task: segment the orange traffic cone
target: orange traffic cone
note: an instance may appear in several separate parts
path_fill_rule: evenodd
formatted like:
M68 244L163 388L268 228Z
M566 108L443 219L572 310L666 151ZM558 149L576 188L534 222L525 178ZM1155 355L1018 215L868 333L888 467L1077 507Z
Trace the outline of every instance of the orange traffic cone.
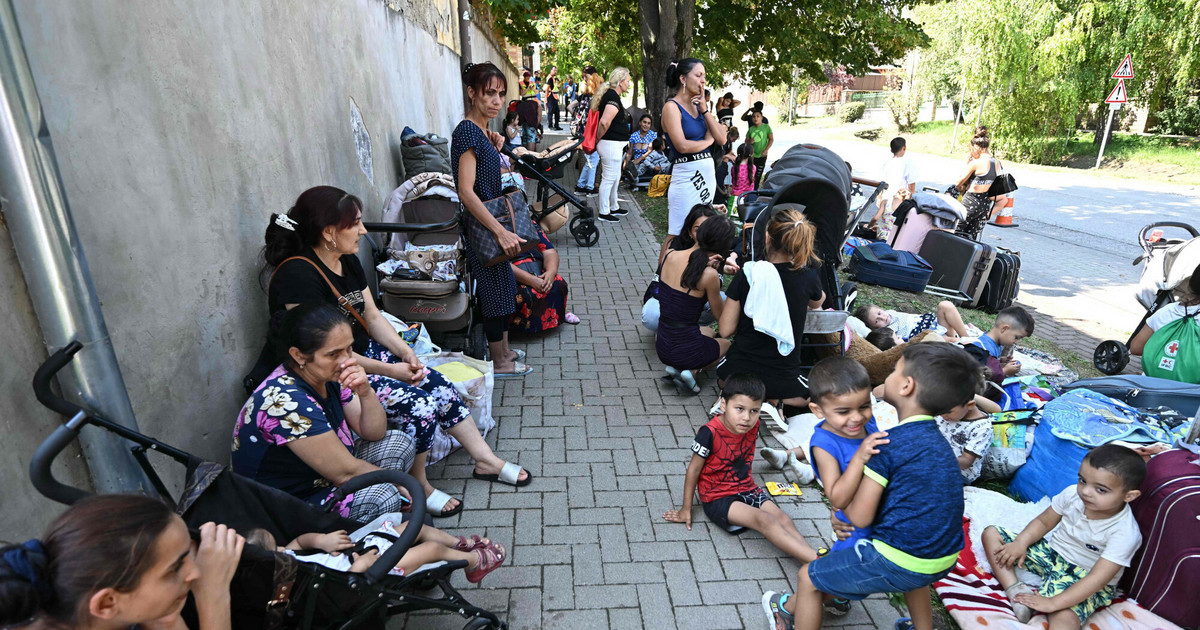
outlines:
M995 219L995 225L1000 226L1009 226L1013 225L1013 209L1014 201L1013 197L1008 196L1004 205Z

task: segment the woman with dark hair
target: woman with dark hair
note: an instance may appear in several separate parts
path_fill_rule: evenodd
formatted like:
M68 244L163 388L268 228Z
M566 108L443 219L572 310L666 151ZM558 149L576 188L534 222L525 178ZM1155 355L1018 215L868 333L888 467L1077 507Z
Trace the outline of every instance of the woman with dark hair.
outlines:
M286 214L274 215L267 231L263 257L266 267L275 269L268 285L268 304L272 316L304 303L324 303L336 307L351 330L356 361L367 373L369 382L385 409L389 426L403 429L415 439L416 455L409 472L425 486L431 513L444 516L457 513L462 503L433 488L425 476L425 467L437 430L456 438L476 461L475 475L492 481L507 464L493 453L451 383L438 372L428 370L378 309L369 289L363 268L357 257L360 238L367 233L362 224L362 204L356 197L334 187L322 186L306 190ZM267 372L286 358L287 347L274 347Z
M87 497L75 503L49 525L42 538L0 548L0 627L41 629L130 628L187 628L180 615L190 592L195 600L199 630L226 630L231 626L230 587L245 540L227 526L208 523L201 526L199 545L193 553L191 537L183 520L159 500L139 495L110 494Z
M499 112L507 86L503 73L492 63L469 64L463 74L470 105L465 118L452 133L451 165L459 197L464 209L464 239L468 260L476 281L476 296L481 305L484 330L497 378L520 378L532 372L533 368L523 363L526 353L509 348L508 324L516 306L517 283L511 266L506 264L483 266L466 236L473 227L481 227L494 236L500 247L509 255L516 255L525 240L505 229L488 211L483 202L502 196L501 159L497 149L503 140L502 136L486 129L489 122Z
M518 287L516 298L516 310L509 325L519 333L535 334L551 330L563 322L574 325L580 323L579 317L567 309L568 287L564 278L558 274L559 264L559 255L539 225L534 221L534 227L539 237L538 247L510 261Z
M685 392L698 393L693 371L715 366L730 348L728 339L718 339L715 331L698 323L705 304L709 306L714 316L720 319L724 305L720 291L720 275L716 268L729 253L735 234L732 222L723 215L706 219L697 231L695 244L686 250L669 252L663 262L658 287L661 312L655 347L658 357L667 367L667 373Z
M726 92L722 97L717 100L716 109L717 118L720 123L726 126L727 129L733 127L734 123L734 109L742 103L733 97L732 92Z
M670 248L660 259L658 268L644 296L641 320L642 326L653 332L657 332L660 319L660 304L657 293L664 256L669 252L686 250L694 246L697 232L706 220L712 217L719 216L715 208L710 204L700 204L692 208L683 224L681 234L671 242ZM711 318L711 310L706 303L705 311ZM730 255L736 258L736 253Z
M688 58L671 64L666 85L673 95L664 105L661 117L663 132L667 136L672 164L672 176L668 191L669 221L668 234L661 247L660 258L668 249L670 241L681 234L683 221L693 207L699 204L712 204L716 191L715 168L710 147L715 143L723 145L726 140L725 127L718 123L705 97L705 67L698 59Z
M966 217L959 225L955 233L973 240L978 240L992 212L995 202L987 194L998 173L998 161L990 154L990 141L988 135L976 135L970 142L970 159L963 175L957 183L958 190L964 193L962 201L966 211Z

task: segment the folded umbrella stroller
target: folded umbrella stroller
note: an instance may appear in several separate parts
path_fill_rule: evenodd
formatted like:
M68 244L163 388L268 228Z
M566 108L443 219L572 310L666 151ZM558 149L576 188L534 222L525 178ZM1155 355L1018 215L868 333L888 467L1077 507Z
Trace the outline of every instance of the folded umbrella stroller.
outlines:
M405 527L400 536L369 570L363 573L346 573L246 544L230 589L233 627L238 629L287 628L384 628L388 616L422 609L437 609L454 612L467 619L466 629L504 629L508 626L494 614L471 605L450 584L451 573L466 566L464 561L441 563L401 577L389 574L415 540L420 527ZM49 382L83 346L75 341L51 355L35 374L34 389L40 403L71 419L52 433L36 450L29 466L32 485L47 498L68 505L89 494L56 481L50 468L55 458L88 425L112 432L131 443L134 457L161 499L173 506L194 532L202 523L214 521L244 532L255 527L265 529L279 541L288 541L305 532L355 531L366 524L347 519L273 488L268 487L106 419L52 394ZM413 499L412 523L425 523L425 495L419 482L401 471L381 470L356 477L340 487L341 496L375 484L390 483L406 487ZM145 455L150 449L186 466L186 484L176 502ZM183 612L191 627L198 627L191 602ZM435 586L441 594L429 592Z

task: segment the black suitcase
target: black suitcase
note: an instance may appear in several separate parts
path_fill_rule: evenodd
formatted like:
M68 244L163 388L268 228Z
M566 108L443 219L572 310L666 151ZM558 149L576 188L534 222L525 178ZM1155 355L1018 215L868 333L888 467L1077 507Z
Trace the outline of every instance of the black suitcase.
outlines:
M1019 275L1021 267L1020 253L1002 248L997 248L996 258L987 279L979 301L979 307L986 311L995 313L1012 305L1017 296L1019 289Z
M949 232L934 230L927 235L919 255L931 264L933 269L925 292L959 302L968 307L977 307L996 257L996 249L992 246L968 239Z
M1085 388L1124 402L1136 408L1168 407L1185 416L1191 417L1197 415L1200 404L1200 385L1193 385L1170 380L1140 375L1118 375L1078 380L1066 386L1066 390Z

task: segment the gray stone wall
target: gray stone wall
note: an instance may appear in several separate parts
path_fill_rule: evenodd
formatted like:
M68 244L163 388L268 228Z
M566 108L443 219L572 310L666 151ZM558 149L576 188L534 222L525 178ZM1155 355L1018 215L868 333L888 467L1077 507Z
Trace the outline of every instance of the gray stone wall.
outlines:
M448 135L463 113L459 54L436 39L447 23L437 7L454 3L405 0L302 0L218 1L83 0L73 1L15 0L16 12L59 161L63 180L141 430L194 453L226 463L233 418L245 399L240 380L256 358L265 333L266 303L257 275L257 258L269 214L287 210L300 192L318 183L340 186L364 199L367 219L378 220L385 197L400 181L399 139L403 126ZM28 384L45 351L7 231L0 227L0 344L7 359L0 364L0 424L6 435L0 446L0 540L36 534L59 509L34 493L25 472L31 452L60 420L37 405ZM65 479L86 484L86 469L75 451L60 468ZM474 47L515 73L498 48L477 28ZM357 144L351 109L361 117ZM168 464L172 485L182 477Z

